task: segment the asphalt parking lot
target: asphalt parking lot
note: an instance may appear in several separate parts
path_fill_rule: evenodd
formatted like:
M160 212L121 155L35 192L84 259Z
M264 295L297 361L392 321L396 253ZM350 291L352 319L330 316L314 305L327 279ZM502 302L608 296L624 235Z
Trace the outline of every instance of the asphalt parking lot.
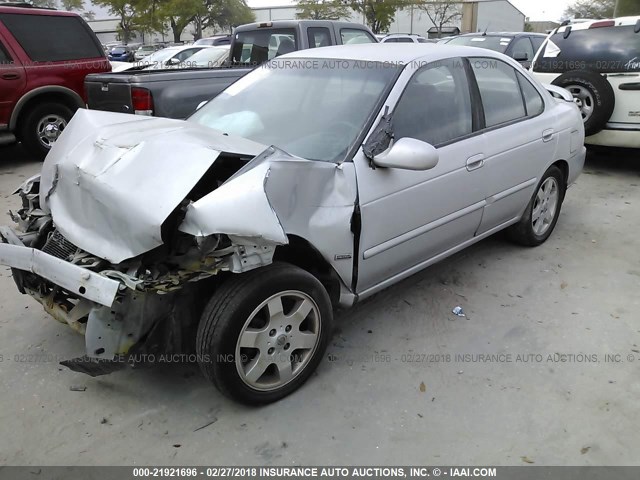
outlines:
M377 295L352 310L338 314L337 331L319 370L301 390L277 403L261 408L246 408L224 398L203 378L195 365L166 364L146 369L126 370L96 379L66 370L56 362L84 354L84 339L46 315L36 302L16 291L8 269L0 266L0 465L218 464L291 465L295 464L568 465L637 465L640 379L640 154L613 150L589 154L585 171L568 193L557 228L547 243L535 249L517 248L498 234ZM16 147L0 147L0 212L19 206L11 191L41 167ZM467 317L457 317L451 310L461 305Z

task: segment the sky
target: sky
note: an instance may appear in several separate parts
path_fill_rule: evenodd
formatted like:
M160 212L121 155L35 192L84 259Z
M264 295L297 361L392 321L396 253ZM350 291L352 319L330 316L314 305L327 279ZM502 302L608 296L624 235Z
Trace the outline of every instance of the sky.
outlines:
M512 4L532 20L551 20L556 21L560 19L564 10L574 1L568 0L510 0Z

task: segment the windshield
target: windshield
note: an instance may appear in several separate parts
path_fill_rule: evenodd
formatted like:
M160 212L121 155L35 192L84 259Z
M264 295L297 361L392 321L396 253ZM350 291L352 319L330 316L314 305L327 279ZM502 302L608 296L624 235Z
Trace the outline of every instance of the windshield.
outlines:
M401 66L396 64L319 59L284 59L273 61L253 71L229 87L191 116L188 120L226 133L243 137L265 145L273 145L294 155L313 160L337 162L342 160L365 126L367 120L386 89L394 80Z
M447 42L448 45L457 45L478 47L492 50L497 52L504 53L512 40L512 37L492 36L460 36L454 38Z
M220 47L213 47L204 49L194 54L179 65L182 68L212 68L220 66L228 58L229 52L229 46L222 46Z
M181 49L178 47L176 48L166 48L158 51L146 57L145 62L158 62L158 63L166 61L179 51Z

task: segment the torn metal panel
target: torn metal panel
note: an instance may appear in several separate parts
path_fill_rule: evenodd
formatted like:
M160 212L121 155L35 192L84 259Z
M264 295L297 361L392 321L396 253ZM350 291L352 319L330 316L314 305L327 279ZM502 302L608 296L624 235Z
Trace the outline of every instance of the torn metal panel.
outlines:
M279 244L286 244L288 241L276 214L270 204L265 192L265 183L269 176L270 163L266 162L260 165L232 178L220 187L196 202L188 206L184 221L180 227L181 231L196 236L206 236L216 233L223 233L243 237L256 237Z
M211 166L222 151L254 156L263 150L263 146L247 140L229 137L197 124L160 118L142 119L131 115L79 110L66 128L65 133L49 154L43 167L40 190L40 201L43 209L50 210L56 226L65 237L82 249L116 264L162 245L161 226Z
M224 233L234 237L234 242L242 241L239 237L249 237L247 243L258 244L264 240L279 244L288 244L287 234L294 234L308 240L334 268L342 280L349 286L352 276L353 236L349 228L357 196L355 174L351 163L337 164L294 157L279 149L272 147L252 161L216 190L189 206L180 230L186 233L203 236L215 233Z
M322 255L335 270L346 286L351 284L354 253L354 238L350 227L357 196L356 180L353 164L349 162L338 165L332 163L297 159L291 159L284 161L271 160L270 173L266 186L267 195L287 234L294 234L309 241Z

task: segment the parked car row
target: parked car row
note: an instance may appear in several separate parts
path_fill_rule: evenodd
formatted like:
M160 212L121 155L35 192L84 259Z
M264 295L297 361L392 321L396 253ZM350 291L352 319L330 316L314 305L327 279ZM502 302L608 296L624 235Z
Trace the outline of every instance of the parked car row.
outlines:
M396 34L384 37L381 46L367 26L346 22L301 20L257 23L238 27L231 38L219 37L198 44L173 46L149 53L128 71L112 73L99 41L78 15L30 8L0 7L0 120L28 146L46 158L41 175L27 180L18 191L24 205L12 216L19 228L0 227L0 263L11 267L18 291L32 295L52 316L85 334L86 356L63 363L71 369L99 376L127 365L118 357L149 352L161 344L177 352L194 349L203 372L224 394L247 404L275 402L303 385L320 362L330 336L334 308L351 305L500 230L522 245L535 246L544 243L555 228L567 188L580 174L585 156L585 131L599 135L602 143L637 138L640 17L566 25L547 37L530 34L484 33L458 36L443 45L428 45L417 36ZM75 82L43 86L33 62L45 62L50 73ZM24 33L61 27L45 48ZM81 52L69 52L73 36L83 39ZM535 77L557 84L543 86ZM411 210L406 205L427 205Z

